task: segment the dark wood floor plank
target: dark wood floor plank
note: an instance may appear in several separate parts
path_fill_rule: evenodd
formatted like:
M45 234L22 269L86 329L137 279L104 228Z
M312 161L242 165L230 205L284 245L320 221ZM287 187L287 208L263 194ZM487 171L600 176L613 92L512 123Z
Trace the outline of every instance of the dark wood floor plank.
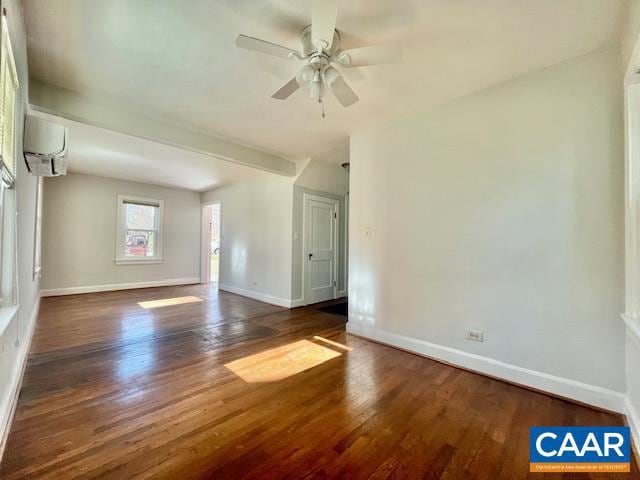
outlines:
M532 425L621 425L622 418L491 379L346 334L344 317L307 307L289 310L197 285L43 298L41 312L12 430L0 471L0 479L86 479L317 478L372 478L507 479L528 478L528 428ZM536 475L541 478L609 478L608 475ZM138 303L161 300L170 304L174 305L146 309ZM636 465L626 478L638 478Z

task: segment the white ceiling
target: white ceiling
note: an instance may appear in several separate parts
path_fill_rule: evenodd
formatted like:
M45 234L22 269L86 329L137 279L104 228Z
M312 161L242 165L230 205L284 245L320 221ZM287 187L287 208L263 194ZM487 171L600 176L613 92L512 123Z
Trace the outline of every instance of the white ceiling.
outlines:
M321 119L318 106L300 90L284 103L269 96L297 72L298 63L237 49L233 41L239 32L296 48L298 32L310 22L310 1L294 0L100 0L24 0L32 77L87 95L102 98L140 112L238 140L296 158L331 150L337 145L344 145L350 133L371 124L434 105L573 57L617 41L626 4L624 0L348 0L340 2L337 26L346 48L386 42L403 42L405 55L401 64L345 70L346 77L362 101L345 110L331 97L326 102L327 118Z
M34 112L37 116L69 127L69 138L67 158L70 172L102 176L193 190L201 191L261 175L273 175L257 169L198 153L127 135L42 113Z
M330 150L323 152L313 156L313 160L314 160L341 165L346 162L349 162L350 158L350 152L349 143L345 142L344 144L339 144Z

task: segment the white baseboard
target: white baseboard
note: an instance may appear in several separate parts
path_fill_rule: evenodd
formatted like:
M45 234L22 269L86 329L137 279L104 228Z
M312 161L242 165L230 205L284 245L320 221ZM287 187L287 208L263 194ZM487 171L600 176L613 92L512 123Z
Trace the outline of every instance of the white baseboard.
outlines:
M638 463L640 463L640 405L637 409L632 402L629 394L626 401L625 410L627 421L630 428L635 450L634 451ZM637 345L640 345L640 318L624 314L622 316L627 328L626 330L632 341L637 342ZM627 372L631 371L637 367L633 366L627 365Z
M336 298L343 298L347 296L347 290L340 290L342 291L337 291L336 296Z
M640 415L632 403L629 397L627 397L625 408L625 413L628 425L629 425L634 446L635 450L636 459L640 460Z
M281 298L262 293L244 289L229 285L219 284L218 289L227 292L250 298L274 305L288 308L292 308L295 301L288 299Z
M26 368L28 356L39 311L40 303L40 296L38 296L30 314L28 327L23 340L19 347L16 360L13 371L10 378L10 382L6 389L6 398L1 399L0 410L0 461L1 461L7 442L10 429L17 404L24 374ZM18 310L17 315L20 315Z
M99 292L123 290L154 287L169 286L192 284L200 284L200 277L188 277L184 278L165 279L153 281L100 285L47 289L41 290L41 296L44 297L68 295Z
M416 353L457 366L531 388L578 401L582 403L620 413L625 413L626 394L597 386L520 367L493 359L409 337L384 331L349 320L347 324L347 332Z
M297 298L299 299L292 300L291 303L291 308L294 308L306 305L303 298Z

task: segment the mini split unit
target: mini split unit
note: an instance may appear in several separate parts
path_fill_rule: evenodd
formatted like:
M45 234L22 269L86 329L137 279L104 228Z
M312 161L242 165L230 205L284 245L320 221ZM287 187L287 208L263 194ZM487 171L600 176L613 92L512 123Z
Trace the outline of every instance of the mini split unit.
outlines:
M23 148L25 160L29 171L32 175L50 177L66 175L67 171L67 162L64 157L67 150L67 146L68 128L62 125L57 124L29 115L26 118Z

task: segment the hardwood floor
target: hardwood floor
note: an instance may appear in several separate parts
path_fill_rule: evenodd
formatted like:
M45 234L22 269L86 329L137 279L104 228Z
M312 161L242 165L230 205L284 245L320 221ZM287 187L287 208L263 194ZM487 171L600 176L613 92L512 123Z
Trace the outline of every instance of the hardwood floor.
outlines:
M289 310L197 285L102 293L44 299L14 422L0 471L0 479L221 478L435 478L449 479L592 478L639 478L635 464L630 475L528 474L528 428L533 425L621 425L621 417L572 404L345 334L345 317L307 308Z

